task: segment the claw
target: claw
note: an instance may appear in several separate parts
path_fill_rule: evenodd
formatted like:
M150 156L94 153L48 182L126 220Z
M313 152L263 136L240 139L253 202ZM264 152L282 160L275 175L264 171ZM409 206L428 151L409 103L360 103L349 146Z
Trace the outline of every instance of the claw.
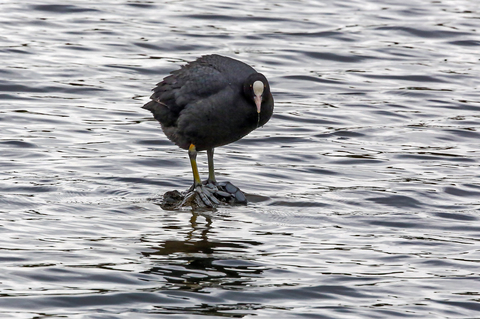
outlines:
M198 194L198 195L206 206L211 207L212 205L212 204L205 192L204 193L201 187L202 186L197 186L195 190L195 193Z
M199 207L210 207L212 208L220 204L220 201L215 197L214 193L208 189L203 185L198 185L189 189L187 193L184 198L178 206L178 207L189 206L193 205Z
M220 204L219 200L215 197L213 193L204 186L202 185L200 185L196 187L196 191L206 206L210 207L214 207L214 205L216 205ZM212 203L213 201L213 205Z

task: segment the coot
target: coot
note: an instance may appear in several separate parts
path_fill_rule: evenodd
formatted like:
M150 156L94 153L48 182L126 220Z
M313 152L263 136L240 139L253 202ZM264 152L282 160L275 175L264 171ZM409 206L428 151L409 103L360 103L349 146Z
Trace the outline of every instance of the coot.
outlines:
M186 198L195 198L206 206L212 207L219 203L219 199L231 197L238 202L246 201L239 189L228 183L217 183L214 172L213 156L214 148L237 141L252 131L268 122L273 113L274 103L268 82L265 76L244 63L228 57L213 54L203 56L183 66L166 77L154 89L150 101L142 107L152 112L155 119L159 121L166 136L181 148L187 150L189 155L194 179L194 183ZM196 160L197 151L207 150L209 174L207 181L202 183L198 172Z

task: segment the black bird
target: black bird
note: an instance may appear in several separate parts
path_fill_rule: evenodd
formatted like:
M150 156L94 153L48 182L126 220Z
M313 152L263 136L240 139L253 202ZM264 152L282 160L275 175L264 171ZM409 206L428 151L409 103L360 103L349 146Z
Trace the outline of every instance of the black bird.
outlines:
M151 101L142 107L152 112L155 119L159 121L163 130L167 137L181 148L187 150L189 155L193 173L194 183L190 191L199 195L206 206L213 206L219 202L214 194L218 191L214 171L213 156L214 148L234 142L245 136L255 129L267 123L272 115L274 107L274 102L267 79L263 74L257 72L247 64L228 57L213 54L203 56L192 62L186 64L163 79L153 90ZM203 185L198 172L196 158L197 152L207 150L209 174L208 179Z

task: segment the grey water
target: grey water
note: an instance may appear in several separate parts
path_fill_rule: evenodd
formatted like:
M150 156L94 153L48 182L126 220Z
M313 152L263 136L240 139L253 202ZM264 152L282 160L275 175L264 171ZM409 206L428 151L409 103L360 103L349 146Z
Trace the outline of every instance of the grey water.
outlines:
M480 318L480 3L471 0L213 1L106 1L74 0L66 2L1 0L0 7L0 318L9 318L343 318ZM216 149L217 180L231 182L248 194L248 206L220 207L215 211L162 210L157 203L165 191L186 189L193 183L187 153L169 142L149 113L142 109L156 83L186 62L212 52L245 61L268 77L275 100L275 113L269 123L238 142ZM207 178L206 154L198 154L201 176Z

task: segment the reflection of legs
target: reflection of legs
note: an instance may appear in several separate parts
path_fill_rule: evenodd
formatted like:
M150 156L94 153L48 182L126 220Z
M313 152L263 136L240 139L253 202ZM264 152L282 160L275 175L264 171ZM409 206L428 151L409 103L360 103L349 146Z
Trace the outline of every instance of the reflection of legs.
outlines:
M214 164L213 160L214 150L212 147L211 149L207 149L208 166L209 172L209 176L207 182L207 184L213 183L211 184L216 184L215 174L214 169Z
M209 240L208 236L210 231L212 227L212 220L209 216L201 215L205 220L206 224L201 225L198 221L200 215L197 212L193 211L192 212L192 217L190 218L190 222L191 230L187 233L185 241L186 243L194 239L199 235L195 235L200 229L201 233L201 238L206 242L210 241Z

